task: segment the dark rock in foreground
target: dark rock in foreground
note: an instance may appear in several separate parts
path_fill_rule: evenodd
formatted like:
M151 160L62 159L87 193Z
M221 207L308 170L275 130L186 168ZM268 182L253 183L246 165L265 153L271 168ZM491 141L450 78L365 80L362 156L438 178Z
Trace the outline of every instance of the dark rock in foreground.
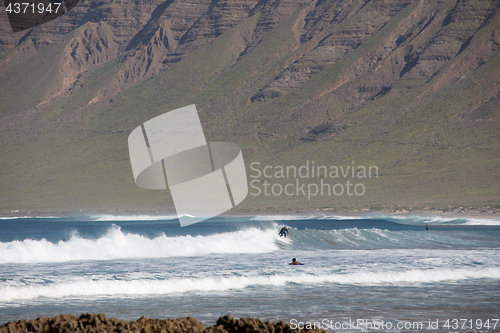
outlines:
M278 322L263 322L257 318L246 318L236 319L229 315L219 318L216 325L205 328L203 324L191 317L175 319L150 319L143 317L134 321L129 321L112 318L107 318L105 314L83 314L78 317L67 314L61 314L60 316L54 317L41 317L31 320L22 320L15 322L9 322L0 326L0 333L35 332L59 333L82 332L114 332L121 333L130 332L151 333L204 332L208 333L217 332L239 332L243 333L258 332L270 332L275 333L284 332L326 332L323 330L293 330L289 325L282 321Z

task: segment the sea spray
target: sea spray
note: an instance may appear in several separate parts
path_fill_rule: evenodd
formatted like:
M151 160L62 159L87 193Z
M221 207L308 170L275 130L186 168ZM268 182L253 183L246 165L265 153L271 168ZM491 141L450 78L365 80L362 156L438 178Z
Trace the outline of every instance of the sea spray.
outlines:
M138 234L124 233L119 226L114 225L108 229L105 235L97 239L91 239L83 238L76 234L66 241L50 242L45 239L39 240L26 239L21 241L0 242L0 264L11 263L27 263L62 262L80 260L110 260L124 258L155 258L185 256L198 256L211 253L262 253L277 250L278 248L275 242L277 236L273 229L264 230L253 228L204 236L168 236L164 234L151 238Z

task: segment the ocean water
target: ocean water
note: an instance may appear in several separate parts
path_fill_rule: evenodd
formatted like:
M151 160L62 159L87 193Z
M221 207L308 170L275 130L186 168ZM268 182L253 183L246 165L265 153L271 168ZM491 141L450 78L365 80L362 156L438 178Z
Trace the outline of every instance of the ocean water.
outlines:
M0 324L10 321L69 313L77 315L85 312L102 313L123 319L137 319L142 316L157 318L193 317L208 325L214 324L218 317L229 313L236 317L254 316L266 320L283 320L297 327L311 325L333 331L500 331L500 219L451 219L410 216L399 217L377 216L346 217L338 216L271 216L221 217L182 228L173 216L126 216L96 215L46 218L0 218ZM279 238L278 232L283 225L288 226L289 238ZM288 266L293 257L305 265Z

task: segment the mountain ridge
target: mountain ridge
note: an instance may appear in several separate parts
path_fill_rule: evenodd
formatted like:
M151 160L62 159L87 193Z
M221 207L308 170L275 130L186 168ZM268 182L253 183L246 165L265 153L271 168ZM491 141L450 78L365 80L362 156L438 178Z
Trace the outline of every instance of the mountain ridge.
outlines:
M2 211L22 209L59 211L77 209L152 211L173 210L170 194L138 189L131 178L126 139L130 131L145 120L178 107L196 103L208 141L231 141L241 145L247 168L253 160L270 165L301 165L314 159L318 165L378 165L380 178L362 180L367 190L362 197L317 196L312 200L302 197L249 196L237 209L261 210L271 206L278 210L405 205L421 206L490 205L498 203L500 188L499 176L494 171L498 166L500 67L500 1L375 1L173 1L83 1L63 17L22 33L8 33L5 12L0 13L0 85L5 93L0 110ZM275 180L276 184L286 184L286 180Z

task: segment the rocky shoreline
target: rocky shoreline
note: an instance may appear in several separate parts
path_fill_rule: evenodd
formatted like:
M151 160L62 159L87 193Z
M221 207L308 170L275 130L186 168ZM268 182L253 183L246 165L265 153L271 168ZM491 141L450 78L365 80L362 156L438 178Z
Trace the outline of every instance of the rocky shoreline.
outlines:
M178 333L182 332L203 333L234 333L267 332L271 333L312 332L327 332L319 329L310 330L292 329L289 324L282 321L276 322L264 322L257 318L247 318L235 319L229 314L219 318L215 325L206 327L195 319L190 317L174 319L150 319L143 317L137 320L128 321L115 318L107 318L105 314L91 314L85 313L78 317L70 314L62 314L58 316L50 317L41 317L31 320L21 320L14 322L9 322L0 326L0 333L36 332L45 333L62 333L83 332L87 333L100 332L111 332L124 333L128 332L149 333Z

